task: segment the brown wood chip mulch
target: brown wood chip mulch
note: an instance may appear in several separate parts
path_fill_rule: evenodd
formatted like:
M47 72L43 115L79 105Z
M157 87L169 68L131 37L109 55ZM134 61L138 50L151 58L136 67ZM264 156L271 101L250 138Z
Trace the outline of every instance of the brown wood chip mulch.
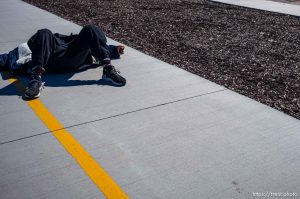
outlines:
M24 0L26 1L81 25L92 23L97 25L103 29L109 37L172 64L189 71L284 112L300 120L300 18L279 14L217 3L206 0L67 0L63 1L57 0Z

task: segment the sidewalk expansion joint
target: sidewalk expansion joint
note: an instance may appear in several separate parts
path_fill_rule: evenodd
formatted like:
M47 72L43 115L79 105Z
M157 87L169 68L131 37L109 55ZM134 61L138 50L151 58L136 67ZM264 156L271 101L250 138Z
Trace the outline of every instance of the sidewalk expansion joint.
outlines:
M228 90L227 88L215 91L197 95L180 99L164 103L143 108L127 112L115 115L97 119L68 126L67 126L63 129L68 129L92 123L105 120L122 116L127 115L134 113L139 112L146 110L155 108L167 105L180 102L185 101L196 98L213 94L221 92ZM0 143L0 145L11 143L34 137L43 135L58 131L63 130L61 129L56 129L52 131L53 132L49 131L37 134L16 139L3 142Z

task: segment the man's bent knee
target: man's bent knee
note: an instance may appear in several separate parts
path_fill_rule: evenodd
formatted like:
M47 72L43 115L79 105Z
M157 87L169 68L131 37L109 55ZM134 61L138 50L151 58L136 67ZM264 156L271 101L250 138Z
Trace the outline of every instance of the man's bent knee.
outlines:
M52 35L53 33L48 29L41 29L37 31L37 33L39 36L42 35Z
M98 27L92 24L88 24L90 25L85 25L83 28L83 29L92 30L98 29Z
M82 30L83 32L87 31L85 32L94 33L100 33L104 35L104 33L100 28L95 25L91 24L87 25L85 25Z

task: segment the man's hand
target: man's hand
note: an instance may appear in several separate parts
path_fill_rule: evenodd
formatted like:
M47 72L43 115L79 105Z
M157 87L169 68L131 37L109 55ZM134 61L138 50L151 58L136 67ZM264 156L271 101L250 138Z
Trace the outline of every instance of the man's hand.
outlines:
M124 49L126 48L122 45L118 45L117 48L118 51L120 55L124 54Z

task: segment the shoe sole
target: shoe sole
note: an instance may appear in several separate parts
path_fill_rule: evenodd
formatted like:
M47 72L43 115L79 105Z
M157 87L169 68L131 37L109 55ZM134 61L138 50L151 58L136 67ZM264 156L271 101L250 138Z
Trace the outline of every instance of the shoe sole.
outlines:
M26 95L24 95L26 99L32 99L39 98L41 94L42 89L43 91L44 83L46 82L43 82L41 88L40 86L39 93L37 95L33 96L29 96L25 94Z
M114 81L110 78L105 75L103 75L102 78L103 80L108 81L114 84L115 85L119 86L123 86L126 84L122 83L118 83Z

